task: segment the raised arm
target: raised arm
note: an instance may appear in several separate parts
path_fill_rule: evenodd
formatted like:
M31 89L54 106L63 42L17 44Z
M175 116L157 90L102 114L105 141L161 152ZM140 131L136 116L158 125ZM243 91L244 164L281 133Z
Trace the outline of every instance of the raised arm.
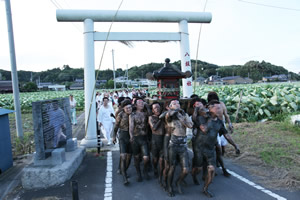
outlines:
M233 128L230 118L227 112L227 109L224 103L223 102L221 103L223 110L223 114L225 118L225 119L229 126L229 130L232 130Z
M163 120L159 119L158 120L155 124L155 121L153 117L151 115L148 119L148 123L149 123L151 129L155 131L157 130L160 125L161 125L162 121Z
M182 115L179 111L177 114L177 117L182 124L183 125L186 127L191 128L193 127L193 123L191 119L189 118L187 114L183 113L185 115Z
M114 125L113 139L116 139L117 133L120 126L121 119L121 115L123 114L121 114L117 116L115 126Z

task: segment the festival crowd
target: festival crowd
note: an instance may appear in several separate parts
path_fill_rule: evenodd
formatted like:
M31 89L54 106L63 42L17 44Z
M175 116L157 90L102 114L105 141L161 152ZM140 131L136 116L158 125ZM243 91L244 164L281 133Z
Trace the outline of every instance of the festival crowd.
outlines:
M183 193L181 185L185 184L185 178L190 172L194 184L199 185L198 175L202 171L202 180L204 181L203 192L207 197L212 197L213 193L208 188L214 177L216 172L216 166L221 166L224 176L229 177L230 173L226 169L222 157L225 151L225 147L229 142L235 149L237 154L241 153L238 147L228 133L233 132L233 127L227 112L225 104L220 101L216 92L209 92L207 99L201 99L196 94L192 95L186 113L181 107L178 99L172 99L164 102L163 104L157 101L157 95L151 97L153 103L149 105L146 101L145 98L150 96L147 90L121 90L113 92L108 91L101 93L97 92L96 96L97 112L97 121L102 133L107 140L109 145L118 143L120 151L119 172L123 177L124 186L129 184L127 170L130 165L132 156L134 161L133 165L136 169L137 182L150 178L149 172L152 170L158 179L159 183L169 196L174 196L173 179L176 165L181 165L181 172L175 183L178 193ZM191 147L193 152L193 157L190 162L188 151L187 128L192 129ZM141 161L143 164L143 170L141 170Z

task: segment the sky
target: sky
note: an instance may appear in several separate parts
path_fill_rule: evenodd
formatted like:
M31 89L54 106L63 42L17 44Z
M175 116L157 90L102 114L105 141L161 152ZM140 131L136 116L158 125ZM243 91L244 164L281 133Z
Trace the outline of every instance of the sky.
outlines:
M197 59L222 66L237 64L242 65L251 60L270 62L275 65L282 66L291 71L296 73L300 72L300 0L208 0L205 8L206 0L124 0L119 10L142 10L198 12L204 11L212 13L212 21L208 25L203 23L199 46L197 46L200 24L189 24L190 55L191 59ZM60 8L65 9L117 10L122 0L11 0L11 4L17 65L17 69L37 72L68 65L73 68L84 68L84 56L83 23L57 22L56 17L56 9ZM113 69L112 54L114 48L114 59L115 67L124 69L136 66L153 62L162 64L166 58L170 58L172 62L180 60L180 42L158 43L146 42L133 42L133 47L129 47L119 42L108 42L104 50L104 42L95 42L95 69ZM178 23L113 23L111 32L178 32ZM9 48L5 4L4 0L0 0L0 69L11 70L10 65ZM102 23L96 22L94 31L105 32L109 30L110 23ZM103 61L100 61L103 53Z

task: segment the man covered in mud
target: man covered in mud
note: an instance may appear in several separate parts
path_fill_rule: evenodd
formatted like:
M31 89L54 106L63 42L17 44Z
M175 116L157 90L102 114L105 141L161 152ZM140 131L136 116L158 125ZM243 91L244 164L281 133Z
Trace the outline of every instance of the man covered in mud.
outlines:
M193 178L193 182L197 185L199 185L200 184L197 178L197 174L200 172L198 167L196 166L196 162L200 152L198 151L197 142L198 142L196 138L197 138L197 134L199 134L200 123L198 119L199 116L208 117L208 111L205 107L207 103L205 99L201 99L198 97L196 97L191 100L191 105L193 109L192 119L193 123L193 128L192 133L193 131L192 144L192 148L194 156L192 162L192 169L191 173ZM207 166L207 163L203 163L204 166Z
M169 127L165 117L169 109L169 105L168 107L169 102L166 102L165 105L165 110L159 117L164 123L164 127L165 131L164 138L163 146L164 162L163 174L163 178L161 186L167 191L167 180L169 168L169 151L169 143L171 135L171 128Z
M202 115L197 116L197 124L199 124L198 131L197 135L195 139L195 146L194 150L197 156L194 159L194 165L197 169L197 172L194 171L194 176L201 171L204 166L205 161L207 164L207 174L205 178L205 181L203 189L203 193L208 197L212 197L213 195L208 189L208 187L212 181L214 177L215 173L216 158L215 157L215 146L217 139L218 134L222 135L227 134L227 130L224 126L223 121L218 118L218 115L221 111L221 106L219 101L213 100L208 103L209 115L207 116L200 116Z
M159 118L159 117L161 113L161 106L158 102L154 102L151 106L152 108L152 112L153 114L149 117L148 122L150 126L152 133L151 148L153 165L154 169L154 174L157 178L158 175L159 183L161 185L162 185L163 165L164 158L163 155L164 155L163 148L165 129L163 120ZM159 162L159 170L158 172L157 165Z
M144 163L144 168L143 172L146 179L149 179L148 171L149 161L148 134L147 136L148 132L147 130L148 126L148 121L147 112L145 108L145 103L142 98L137 97L135 100L135 105L136 109L129 117L129 129L130 139L132 147L134 158L134 164L136 168L137 174L137 181L140 182L143 180L141 175L140 164L140 154L142 154Z
M230 135L231 134L225 134L223 135L218 135L217 140L216 147L216 151L217 167L219 163L222 168L222 169L224 176L228 177L231 175L230 174L226 169L223 161L222 154L224 154L225 149L225 145L227 145L227 140L235 149L237 154L241 153L238 147L233 140ZM230 120L229 116L227 113L227 109L224 103L220 101L219 100L219 98L216 92L209 92L207 97L208 101L209 102L214 100L219 101L220 103L220 109L217 114L218 119L222 120L224 124L224 125L226 129L225 123L225 119L229 126L228 128L231 132L233 131L233 127Z
M213 100L216 100L220 102L221 111L218 113L218 118L223 121L224 125L226 121L228 124L228 128L230 132L233 132L233 127L229 116L227 112L227 109L225 105L222 101L219 101L219 98L217 93L212 91L208 93L207 100L209 102ZM222 136L218 137L218 142L221 147L221 154L224 155L225 151L225 146L227 145L227 141L235 148L236 152L237 155L238 153L239 155L240 151L237 145L235 144L230 135L229 136L228 134L226 139L225 136Z
M127 177L127 173L126 172L129 166L131 158L132 153L130 140L129 129L129 116L132 112L132 105L130 100L126 99L121 103L122 111L120 111L116 118L116 121L113 134L113 141L114 145L116 142L116 138L118 130L119 130L119 134L118 139L119 137L120 157L120 170L123 177L124 182L124 186L125 185L129 184Z
M170 109L166 114L166 120L168 125L171 129L171 136L169 146L169 162L170 166L168 174L168 192L169 196L174 196L174 192L172 186L173 178L176 166L176 161L178 157L181 165L181 173L179 177L176 181L176 185L179 193L182 193L181 184L188 172L188 161L189 159L187 149L187 145L186 128L193 128L193 123L186 113L181 109L180 110L180 105L178 99L174 99L170 101L169 107Z

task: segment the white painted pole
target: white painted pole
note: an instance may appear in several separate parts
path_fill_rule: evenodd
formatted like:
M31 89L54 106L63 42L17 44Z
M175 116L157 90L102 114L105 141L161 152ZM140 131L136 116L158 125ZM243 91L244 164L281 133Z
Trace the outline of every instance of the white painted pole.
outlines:
M128 65L127 63L126 68L127 80L127 89L128 87Z
M114 90L116 90L116 82L115 77L116 79L115 74L115 70L114 57L114 51L112 48L112 54L113 68L113 72L114 86Z
M188 26L188 22L185 20L183 20L179 22L179 31L181 35L180 49L181 59L181 68L182 72L191 71L191 63L190 54L189 39ZM187 97L189 98L193 93L192 81L192 77L190 78L182 79L183 93L183 97Z
M94 32L94 24L93 20L89 19L85 19L84 22L84 79L85 101L85 119L86 135L84 139L80 144L89 147L96 147L97 142L96 135L96 116L95 95L93 91L95 80L95 73L94 40L93 36Z
M16 123L17 135L19 138L23 138L23 132L21 114L20 104L19 97L19 92L18 79L16 63L15 48L14 42L13 29L11 11L10 0L5 0L7 19L8 32L9 40L10 53L11 69L11 73L13 88L14 104L14 108L16 113L15 115Z

